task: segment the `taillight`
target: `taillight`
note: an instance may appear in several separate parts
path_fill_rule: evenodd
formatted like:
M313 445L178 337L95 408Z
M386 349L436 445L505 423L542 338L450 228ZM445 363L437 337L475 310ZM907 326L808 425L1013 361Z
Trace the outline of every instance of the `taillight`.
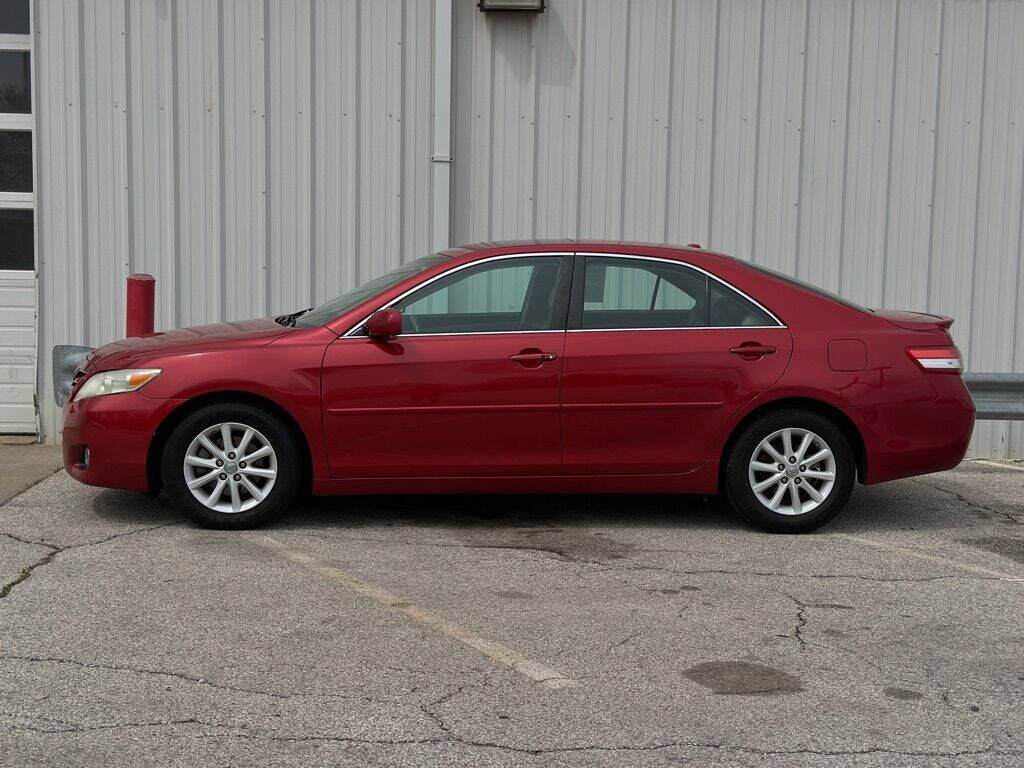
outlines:
M908 348L907 353L925 372L936 373L961 374L963 367L960 351L954 346L942 346L940 347L924 347Z

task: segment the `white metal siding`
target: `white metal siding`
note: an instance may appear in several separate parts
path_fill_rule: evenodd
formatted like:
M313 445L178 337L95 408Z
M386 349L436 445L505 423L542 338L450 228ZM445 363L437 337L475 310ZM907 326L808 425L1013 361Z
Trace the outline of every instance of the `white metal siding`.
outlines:
M1024 270L1020 270L1024 149L1024 0L551 0L543 15L481 14L472 0L454 0L452 242L535 236L606 237L703 244L795 274L865 304L942 312L956 317L955 335L974 371L1024 370ZM123 332L123 278L131 271L151 271L158 279L157 323L162 327L265 314L312 304L430 249L433 3L427 0L35 0L41 355L57 343L103 343ZM979 423L974 446L979 455L1024 455L1024 424ZM42 421L48 440L56 428L47 366L40 366Z
M35 434L37 427L34 401L36 364L36 283L34 273L25 271L0 271L0 433Z
M157 278L156 323L162 328L279 313L318 303L406 260L430 252L430 166L433 5L429 0L91 0L86 4L52 0L35 0L38 194L41 347L44 358L57 343L103 344L124 333L124 278L133 271L149 272ZM59 415L52 401L49 365L40 366L39 383L42 429L47 440L58 439Z
M455 169L453 235L456 242L513 237L602 237L685 243L692 241L777 268L866 304L954 315L954 335L973 371L1024 371L1024 270L1020 270L1024 150L1024 1L1006 0L552 0L542 17L494 18L478 13L472 3L456 3ZM1024 423L979 422L973 447L978 455L1024 456Z

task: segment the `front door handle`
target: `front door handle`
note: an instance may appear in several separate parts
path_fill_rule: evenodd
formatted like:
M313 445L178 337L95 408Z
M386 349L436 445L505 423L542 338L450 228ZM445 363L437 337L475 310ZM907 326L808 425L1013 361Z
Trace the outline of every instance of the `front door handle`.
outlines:
M509 356L508 359L526 367L536 367L541 365L546 362L551 362L557 360L557 355L554 353L548 353L540 351L528 350L524 350L518 353Z
M745 359L752 360L757 359L766 355L774 354L776 351L776 347L769 345L762 345L755 342L746 342L738 346L733 347L729 350L731 353L739 355Z

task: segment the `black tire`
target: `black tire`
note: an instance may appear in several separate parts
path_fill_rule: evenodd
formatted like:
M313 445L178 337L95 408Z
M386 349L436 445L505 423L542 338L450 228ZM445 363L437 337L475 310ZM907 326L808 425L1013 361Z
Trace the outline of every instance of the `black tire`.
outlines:
M856 464L853 453L843 433L830 419L817 413L800 409L785 409L766 414L747 426L732 445L725 459L723 478L723 492L731 508L748 523L764 531L779 533L805 533L820 527L836 516L844 507L851 493L856 477ZM752 488L750 464L763 440L780 430L797 429L809 431L822 440L831 452L835 464L833 485L824 499L808 512L797 514L781 514L760 501ZM824 486L819 479L810 480L805 476L800 478L805 487L796 491L802 506L811 504L806 485L810 483L815 491ZM797 480L786 477L784 494L788 500L782 502L791 510L798 506L788 502L789 483ZM756 479L769 479L772 473L757 470ZM769 489L778 491L779 484ZM759 452L762 459L768 454Z
M224 403L205 406L189 415L173 430L164 448L161 465L163 484L177 509L191 521L203 527L218 529L246 529L259 526L287 509L294 499L301 483L304 464L300 444L290 428L280 417L264 409L241 403ZM237 512L217 510L203 504L188 487L184 464L188 449L201 433L221 423L232 423L253 428L260 437L271 446L276 462L276 476L266 496L259 500L239 483L238 492L243 504L254 503L251 507ZM212 496L217 481L211 480L212 486L206 486ZM253 477L252 483L266 483L265 479ZM262 460L255 460L250 469L257 469ZM231 505L231 495L228 488L226 504ZM216 447L223 447L223 441L217 443L214 437ZM213 454L206 450L207 457L214 458Z

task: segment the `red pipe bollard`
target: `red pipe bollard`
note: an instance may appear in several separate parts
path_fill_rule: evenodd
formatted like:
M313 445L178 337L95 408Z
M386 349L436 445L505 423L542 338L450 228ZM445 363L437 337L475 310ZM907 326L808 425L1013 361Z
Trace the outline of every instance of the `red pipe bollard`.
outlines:
M126 330L126 337L142 336L154 332L155 278L151 275L142 273L135 273L127 277Z

